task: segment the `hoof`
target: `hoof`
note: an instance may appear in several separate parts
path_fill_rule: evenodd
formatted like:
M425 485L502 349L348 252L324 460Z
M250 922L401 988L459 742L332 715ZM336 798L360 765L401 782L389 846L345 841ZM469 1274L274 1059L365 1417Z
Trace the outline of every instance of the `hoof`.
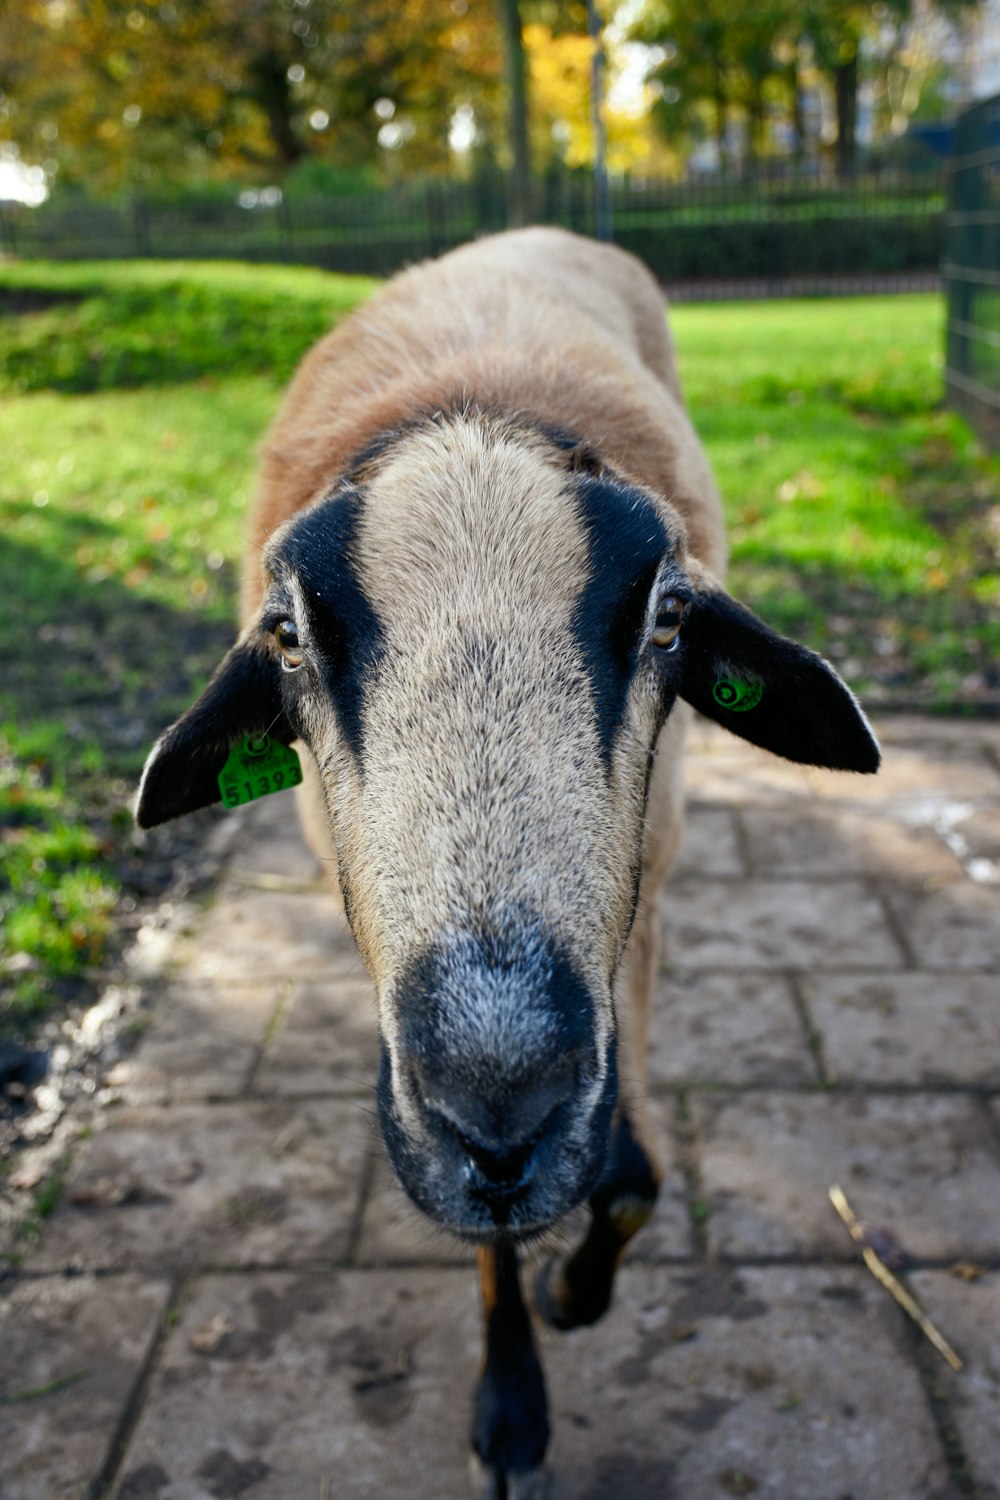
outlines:
M600 1320L609 1309L613 1282L610 1277L592 1281L583 1295L568 1281L560 1260L553 1258L543 1265L536 1278L534 1289L534 1303L539 1316L553 1329L564 1331L591 1326Z
M549 1489L548 1471L542 1466L528 1471L506 1471L494 1469L484 1464L477 1454L472 1453L469 1461L473 1500L543 1500Z

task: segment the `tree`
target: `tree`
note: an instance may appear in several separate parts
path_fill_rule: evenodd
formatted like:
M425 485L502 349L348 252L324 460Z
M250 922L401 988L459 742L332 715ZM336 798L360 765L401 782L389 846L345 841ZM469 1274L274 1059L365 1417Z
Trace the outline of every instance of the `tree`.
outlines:
M112 187L164 174L175 178L240 176L279 177L310 156L347 164L377 160L387 107L395 121L395 144L419 140L423 161L443 166L448 160L448 131L457 96L496 89L498 66L496 40L459 2L449 8L428 0L290 0L0 0L0 77L8 135L26 160L45 159L64 176Z
M633 35L661 51L653 72L664 91L656 115L663 129L695 134L708 114L723 170L729 165L729 127L735 117L745 122L750 156L761 150L768 100L782 92L800 155L803 139L799 89L802 59L807 53L831 91L836 119L834 154L838 175L849 176L855 168L857 144L857 100L862 68L874 54L872 42L878 30L893 29L898 46L914 16L929 11L929 0L888 0L878 9L857 0L734 0L648 0ZM940 0L939 11L955 19L979 0Z
M849 176L855 171L857 151L857 99L865 46L874 37L879 26L885 24L894 27L897 45L901 42L908 25L920 15L934 9L955 23L979 4L979 0L940 0L936 7L925 0L884 0L878 9L850 0L806 0L800 11L802 34L811 38L817 67L829 80L833 91L837 125L835 148L836 169L839 176Z
M498 0L497 7L502 35L508 103L508 119L507 136L511 159L508 200L508 222L513 228L527 224L531 217L531 178L528 123L527 70L520 0Z

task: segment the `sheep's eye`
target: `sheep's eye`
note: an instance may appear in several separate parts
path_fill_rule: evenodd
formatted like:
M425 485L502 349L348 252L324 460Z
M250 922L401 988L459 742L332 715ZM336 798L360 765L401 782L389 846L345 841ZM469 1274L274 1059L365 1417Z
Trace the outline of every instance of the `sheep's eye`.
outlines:
M675 596L669 595L660 600L651 638L653 646L660 650L667 651L674 651L679 643L679 637L687 606L686 602Z
M274 637L282 656L282 665L285 670L293 671L301 666L304 658L304 654L301 648L295 623L288 618L279 622L274 630Z

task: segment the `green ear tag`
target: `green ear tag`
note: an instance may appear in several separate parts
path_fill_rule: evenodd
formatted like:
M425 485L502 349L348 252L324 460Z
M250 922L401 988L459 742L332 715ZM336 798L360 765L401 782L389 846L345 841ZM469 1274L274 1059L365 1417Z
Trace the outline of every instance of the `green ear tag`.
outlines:
M755 677L750 679L742 680L727 678L721 678L715 682L712 691L713 698L718 705L730 711L743 712L755 708L763 697L764 685L761 679Z
M265 795L295 786L303 780L299 757L293 749L265 735L258 738L251 736L234 745L218 777L218 783L224 807L231 809Z

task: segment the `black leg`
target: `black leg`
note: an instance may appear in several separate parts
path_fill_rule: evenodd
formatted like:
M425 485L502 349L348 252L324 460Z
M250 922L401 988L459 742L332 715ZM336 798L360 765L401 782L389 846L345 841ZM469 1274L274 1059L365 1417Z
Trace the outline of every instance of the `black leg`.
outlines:
M529 1316L521 1294L516 1249L504 1243L478 1249L486 1341L484 1368L475 1395L472 1435L474 1471L482 1500L538 1500L544 1489L544 1457L550 1438L544 1377L535 1348Z
M541 1270L536 1285L536 1302L540 1313L552 1327L565 1330L597 1323L610 1306L616 1269L629 1239L647 1222L654 1208L660 1176L651 1157L638 1138L625 1111L618 1110L610 1154L602 1179L590 1200L592 1218L588 1232L577 1250L564 1260L552 1259Z

